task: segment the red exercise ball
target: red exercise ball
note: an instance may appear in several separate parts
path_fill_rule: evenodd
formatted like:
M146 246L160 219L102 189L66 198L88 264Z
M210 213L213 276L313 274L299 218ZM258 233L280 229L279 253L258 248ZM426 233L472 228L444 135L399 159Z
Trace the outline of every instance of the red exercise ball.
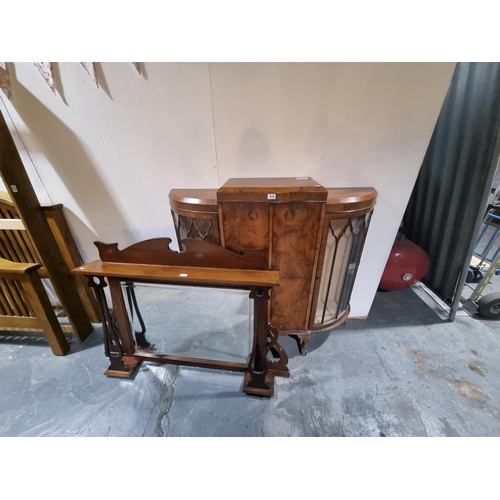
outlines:
M396 239L391 251L379 285L379 289L386 291L402 290L408 288L423 278L428 270L429 264L429 260L427 254L418 246L409 240L404 239Z

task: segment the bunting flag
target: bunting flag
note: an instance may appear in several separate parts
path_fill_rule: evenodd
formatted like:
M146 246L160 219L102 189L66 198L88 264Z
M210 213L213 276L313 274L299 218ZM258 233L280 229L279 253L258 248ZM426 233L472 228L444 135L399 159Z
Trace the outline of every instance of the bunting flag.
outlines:
M51 89L55 96L55 90L52 73L52 67L50 62L35 62L34 65L35 65L42 76Z
M139 74L141 74L141 72L140 63L138 62L132 62L132 63Z
M5 68L3 63L2 65L0 62L0 87L5 94L8 99L10 100L11 94L11 84L9 74L5 65Z
M96 86L98 86L96 77L95 72L94 63L92 62L82 62L80 63Z

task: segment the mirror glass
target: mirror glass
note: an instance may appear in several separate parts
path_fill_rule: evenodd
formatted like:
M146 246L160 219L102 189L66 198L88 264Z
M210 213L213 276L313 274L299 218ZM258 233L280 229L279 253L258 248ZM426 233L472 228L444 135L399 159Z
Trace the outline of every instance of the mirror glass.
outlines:
M253 333L253 302L249 297L249 291L198 287L133 283L122 283L122 289L129 318L133 326L132 332L139 332L143 329L134 304L134 295L146 329L145 336L148 342L154 345L153 353L184 356L206 359L247 363L251 352Z

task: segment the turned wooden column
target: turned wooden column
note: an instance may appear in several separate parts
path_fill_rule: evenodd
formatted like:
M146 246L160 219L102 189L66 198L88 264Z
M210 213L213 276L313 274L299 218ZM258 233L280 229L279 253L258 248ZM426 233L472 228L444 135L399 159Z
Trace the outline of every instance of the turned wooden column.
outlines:
M250 298L254 300L254 322L253 345L252 352L247 370L244 380L243 391L247 394L269 397L273 395L274 381L274 375L269 372L267 359L269 326L268 319L269 287L253 287L250 294Z

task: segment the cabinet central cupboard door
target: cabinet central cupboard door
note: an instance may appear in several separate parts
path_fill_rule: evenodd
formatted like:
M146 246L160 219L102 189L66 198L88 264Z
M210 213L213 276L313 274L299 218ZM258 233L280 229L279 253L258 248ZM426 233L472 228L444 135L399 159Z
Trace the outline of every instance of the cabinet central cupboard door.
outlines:
M224 239L224 247L232 251L238 252L244 249L253 249L268 248L269 238L269 205L261 203L222 203L222 219Z
M281 332L307 329L316 250L323 204L319 203L285 203L272 206L273 227L272 238L272 269L280 269L280 286L274 289L271 302L271 323Z

